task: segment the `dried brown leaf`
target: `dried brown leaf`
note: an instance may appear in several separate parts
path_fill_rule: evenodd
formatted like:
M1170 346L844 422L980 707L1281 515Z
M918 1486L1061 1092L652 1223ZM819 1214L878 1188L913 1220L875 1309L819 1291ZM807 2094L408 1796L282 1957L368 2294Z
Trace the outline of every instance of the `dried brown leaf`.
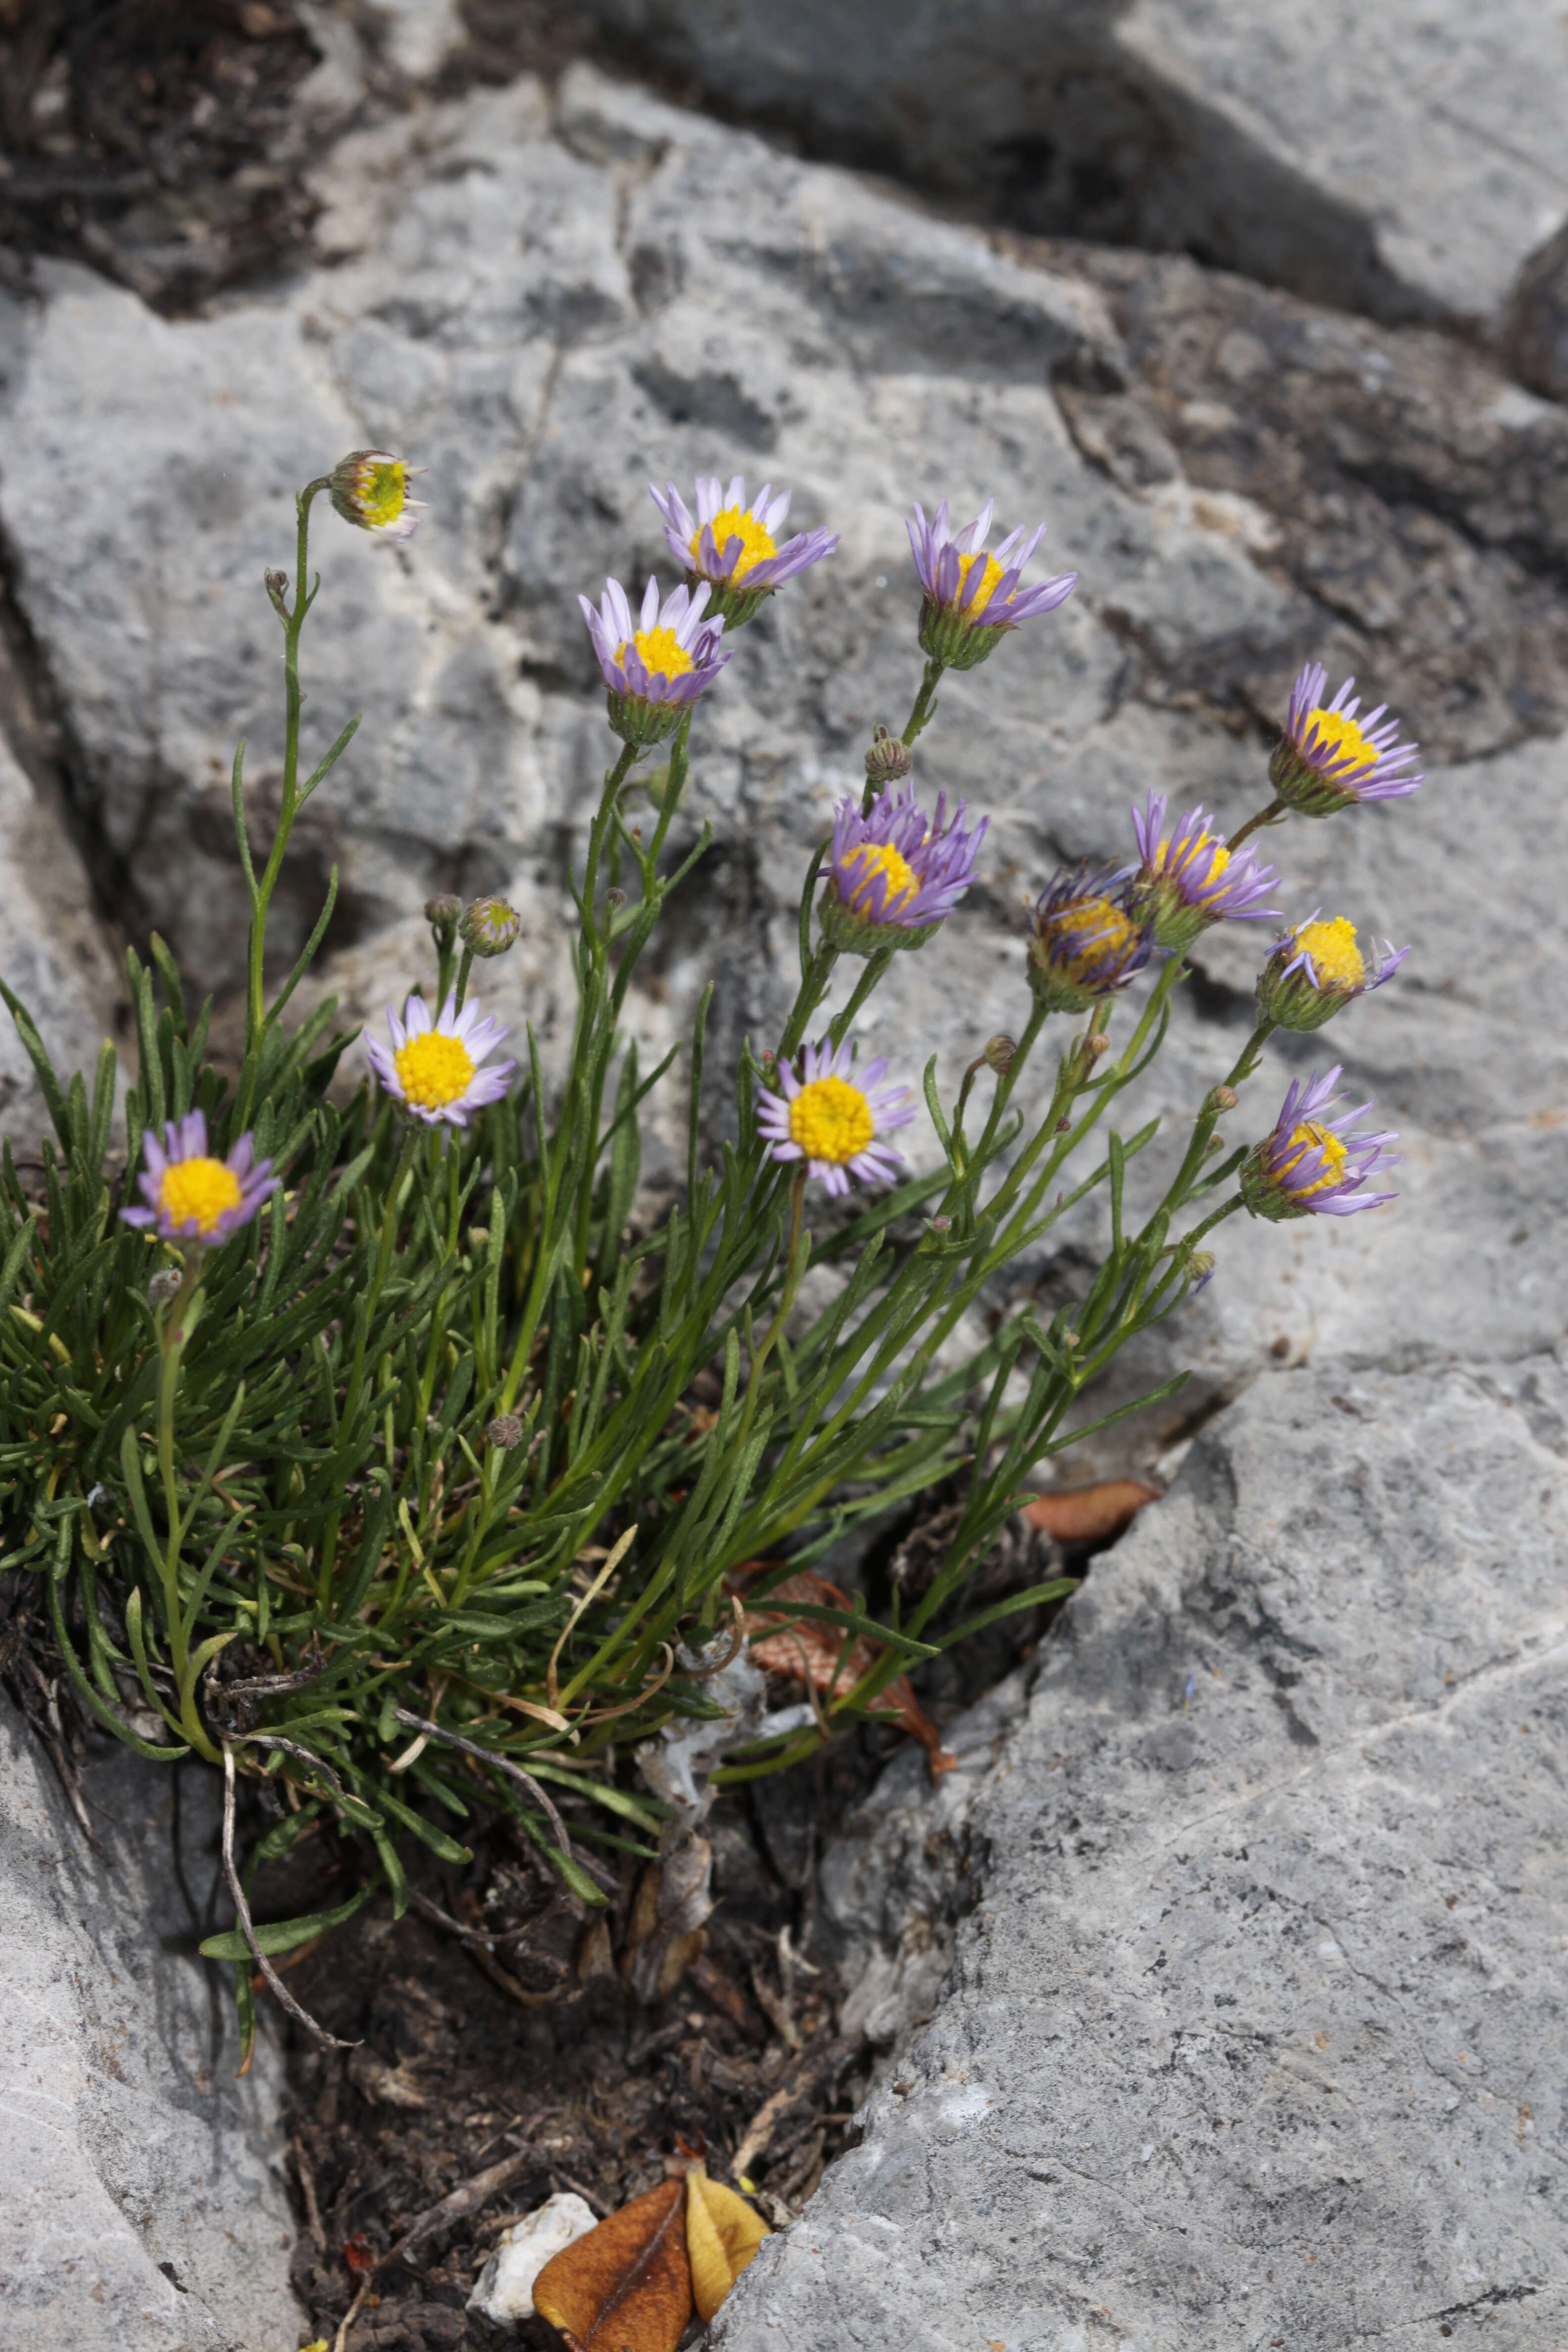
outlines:
M805 1681L831 1699L844 1696L876 1664L882 1652L867 1635L853 1635L846 1649L843 1629L808 1619L789 1623L791 1601L851 1612L848 1598L840 1589L814 1571L805 1570L785 1580L746 1614L752 1658L765 1670ZM929 1771L933 1781L955 1766L957 1759L942 1748L939 1732L918 1704L907 1676L900 1675L868 1703L872 1711L886 1714L926 1748Z
M562 2333L572 2352L674 2352L693 2311L692 2281L686 2240L684 2179L675 2177L626 2205L556 2255L540 2272L531 2290L535 2309Z
M754 2256L763 2238L770 2232L759 2215L737 2192L709 2179L703 2169L693 2168L687 2178L687 2242L693 2294L699 2314L705 2323L713 2317L736 2279Z
M1119 1477L1078 1488L1042 1494L1023 1508L1021 1515L1026 1523L1063 1543L1076 1544L1104 1541L1121 1533L1142 1507L1159 1498L1160 1490L1138 1480Z

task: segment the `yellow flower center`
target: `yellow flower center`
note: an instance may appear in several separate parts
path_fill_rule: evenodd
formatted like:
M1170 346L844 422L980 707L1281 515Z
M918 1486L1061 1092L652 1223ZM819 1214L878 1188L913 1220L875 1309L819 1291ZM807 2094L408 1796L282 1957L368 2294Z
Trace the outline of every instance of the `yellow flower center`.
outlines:
M876 1128L867 1097L858 1087L838 1076L831 1076L805 1085L789 1108L790 1136L809 1159L841 1165L852 1160L872 1142Z
M1313 921L1300 928L1294 934L1297 947L1310 954L1321 987L1332 991L1355 992L1365 986L1365 967L1358 948L1355 928L1346 918L1337 918L1326 922Z
M1348 761L1357 770L1372 765L1378 756L1377 750L1355 720L1344 715L1319 708L1310 713L1303 734L1303 740L1316 729L1318 754L1327 752L1334 762Z
M399 520L407 498L407 467L402 461L371 465L362 469L355 492L369 528L382 528Z
M661 625L650 631L637 630L630 641L650 675L662 675L668 677L677 677L690 671L694 666L690 656L680 645L672 630ZM628 648L624 642L616 650L616 661L623 662Z
M776 541L750 510L730 506L718 511L711 519L710 528L715 547L721 559L728 541L739 536L742 542L742 551L728 579L735 584L757 563L770 559L777 553ZM700 569L700 547L703 530L700 525L689 542L694 569Z
M971 553L959 558L959 584L954 603L965 611L968 617L978 618L1004 575L1003 568L994 555ZM984 564L981 584L975 592L972 602L965 602L972 570L978 562Z
M863 845L846 856L845 868L858 875L847 903L862 913L871 913L874 879L879 875L885 878L886 893L882 911L884 919L918 892L918 878L902 855L893 846Z
M1331 1188L1341 1180L1347 1156L1346 1146L1336 1134L1312 1121L1299 1125L1292 1130L1286 1156L1276 1163L1277 1172L1282 1176L1294 1171L1310 1154L1321 1150L1323 1156L1321 1172L1307 1184L1295 1188L1298 1197L1305 1197Z
M225 1213L238 1207L243 1198L239 1179L224 1162L204 1155L169 1164L159 1186L159 1210L175 1225L183 1228L194 1221L200 1235L211 1234Z
M1188 873L1203 865L1205 885L1217 881L1230 864L1230 853L1226 847L1219 844L1205 831L1190 843L1185 866ZM1168 840L1161 840L1153 865L1155 874L1163 874L1167 869L1171 845Z
M476 1066L461 1039L433 1031L411 1037L393 1058L408 1103L426 1109L441 1109L460 1098L475 1075Z
M1089 897L1070 905L1049 919L1048 928L1056 951L1053 961L1064 966L1070 977L1080 982L1103 968L1108 959L1116 963L1137 944L1138 929L1126 914L1103 897Z

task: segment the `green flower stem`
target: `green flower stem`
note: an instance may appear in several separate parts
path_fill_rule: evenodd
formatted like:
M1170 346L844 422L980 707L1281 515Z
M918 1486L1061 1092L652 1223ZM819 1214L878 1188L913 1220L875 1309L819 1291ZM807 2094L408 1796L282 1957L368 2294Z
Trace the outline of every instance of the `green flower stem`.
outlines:
M284 618L285 737L281 803L273 845L260 880L255 885L247 951L247 1055L251 1057L259 1052L266 1020L263 990L263 961L268 914L299 806L299 760L301 698L299 673L299 640L315 593L308 589L308 545L310 506L316 494L331 488L330 478L321 477L307 485L297 496L296 578L293 601ZM243 1127L248 1117L255 1079L253 1071L237 1124Z
M1233 854L1257 831L1278 821L1286 812L1288 804L1282 799L1275 798L1270 803L1245 823L1226 845L1228 854Z
M195 1708L193 1674L185 1628L179 1570L184 1528L175 1466L174 1440L175 1406L184 1351L201 1315L204 1249L194 1244L187 1247L180 1285L161 1320L159 1330L160 1370L158 1391L158 1459L166 1514L166 1535L161 1578L167 1634L182 1730L200 1754L212 1762L219 1761L219 1752L208 1738Z
M807 1252L803 1246L803 1212L808 1171L804 1161L792 1181L790 1194L789 1234L785 1267L778 1307L752 1358L740 1428L732 1447L732 1459L738 1464L745 1454L755 1417L766 1362L793 1308L804 1274Z
M472 949L465 945L458 966L455 992L455 1009L458 1013L462 1011L474 959ZM437 1012L440 1004L444 1000L438 1000Z
M907 747L911 747L934 713L936 688L947 666L940 657L933 656L927 658L921 683L900 738Z

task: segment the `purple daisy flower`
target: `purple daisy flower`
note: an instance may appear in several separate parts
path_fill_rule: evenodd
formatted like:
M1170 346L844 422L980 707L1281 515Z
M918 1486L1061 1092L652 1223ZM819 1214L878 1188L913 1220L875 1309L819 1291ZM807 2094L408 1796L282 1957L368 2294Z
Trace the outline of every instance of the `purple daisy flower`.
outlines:
M1360 1189L1401 1160L1385 1148L1397 1139L1393 1130L1351 1136L1345 1131L1372 1107L1370 1102L1331 1118L1327 1116L1342 1070L1337 1065L1324 1074L1291 1084L1273 1131L1251 1153L1240 1171L1240 1192L1251 1214L1274 1221L1307 1214L1346 1215L1380 1205L1396 1196L1392 1191L1371 1192Z
M1417 755L1417 745L1399 742L1399 721L1385 718L1386 704L1358 718L1360 698L1352 696L1354 677L1348 677L1329 704L1322 701L1328 674L1325 666L1309 661L1300 670L1292 687L1284 738L1270 761L1269 778L1279 799L1300 814L1322 817L1354 803L1405 796L1418 790L1424 776L1404 773Z
M1057 875L1030 916L1028 941L1030 985L1047 1011L1085 1012L1100 999L1126 986L1148 961L1155 942L1152 925L1136 902L1127 867L1093 870L1082 867Z
M693 590L681 583L661 604L657 579L649 577L636 624L621 583L610 578L598 611L584 595L578 599L608 691L611 725L626 743L652 744L673 733L689 706L711 684L731 654L719 644L725 625L723 618L703 619L711 591L705 582Z
M893 1182L903 1156L882 1139L912 1121L915 1114L910 1088L881 1085L889 1064L879 1056L857 1072L854 1047L847 1040L836 1050L827 1037L803 1051L799 1074L787 1063L778 1065L779 1094L759 1089L758 1130L777 1162L805 1160L808 1173L835 1196L848 1192L850 1173L869 1183Z
M403 541L413 536L425 503L408 496L408 484L420 471L387 451L358 450L341 459L329 478L330 497L340 517L389 542Z
M880 793L866 815L852 796L836 809L830 859L830 884L822 902L823 929L835 944L854 953L869 954L879 947L920 947L959 902L974 877L979 849L988 820L965 829L966 805L961 801L949 822L944 794L938 794L934 814L929 821L908 787L902 794Z
M1151 791L1145 812L1132 811L1132 823L1142 864L1134 887L1140 905L1153 918L1155 945L1172 952L1184 954L1203 930L1219 920L1277 918L1282 910L1261 904L1279 882L1277 868L1258 866L1257 851L1248 845L1232 856L1201 807L1189 811L1169 839L1163 836L1168 801L1165 794Z
M1311 919L1282 933L1258 981L1258 1002L1261 1013L1279 1026L1299 1032L1314 1031L1354 998L1380 987L1402 966L1412 949L1395 950L1390 941L1372 942L1372 965L1363 957L1354 925L1342 916L1323 922L1316 909Z
M138 1180L146 1206L121 1209L121 1220L135 1227L154 1227L162 1239L217 1247L253 1218L262 1202L279 1187L269 1160L255 1161L252 1132L243 1134L222 1161L209 1155L205 1116L196 1109L179 1121L166 1122L163 1145L150 1129L143 1132L142 1149L145 1166Z
M1077 572L1057 576L1025 589L1018 584L1024 568L1046 534L1045 523L1027 535L1021 527L1011 533L993 554L984 550L994 510L994 499L988 499L975 520L953 533L947 499L942 500L930 522L918 502L907 528L924 597L921 623L921 648L951 667L968 668L986 657L1005 631L1062 604L1076 586Z
M792 493L784 490L775 499L768 483L748 503L743 477L733 477L726 488L716 477L697 478L695 519L672 481L662 494L650 483L650 493L664 522L667 543L692 583L708 582L713 593L713 607L734 627L750 619L768 594L837 549L839 536L823 528L794 536L781 546L776 537L788 511Z
M505 1025L481 1015L478 1003L470 999L458 1012L455 993L447 996L435 1023L423 998L413 992L407 997L402 1020L389 1008L386 1015L392 1040L390 1048L365 1033L366 1055L384 1089L405 1107L407 1115L432 1126L442 1123L466 1129L468 1115L502 1097L516 1064L510 1059L481 1068L480 1064L508 1033Z

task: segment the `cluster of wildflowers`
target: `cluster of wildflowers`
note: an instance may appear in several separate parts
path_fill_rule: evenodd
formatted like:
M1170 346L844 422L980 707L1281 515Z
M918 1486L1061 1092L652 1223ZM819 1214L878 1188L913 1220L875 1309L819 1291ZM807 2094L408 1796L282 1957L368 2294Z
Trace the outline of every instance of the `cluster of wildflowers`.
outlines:
M665 1069L640 1073L622 1013L638 958L668 899L703 855L707 829L676 864L671 832L701 698L719 687L739 631L838 546L830 528L784 536L791 493L700 478L652 493L679 581L580 600L618 740L574 877L577 1006L563 1067L547 1072L532 1024L512 1032L469 992L521 935L519 908L497 893L426 902L435 975L408 989L382 1034L332 1032L329 1001L289 1032L279 1017L323 936L268 1002L265 952L269 901L298 811L345 751L351 721L307 778L300 773L299 636L313 600L305 563L311 501L321 495L357 530L405 543L416 526L405 459L353 451L297 499L298 568L263 575L284 635L285 745L280 814L269 856L252 855L241 758L233 776L239 867L250 896L244 1048L233 1082L205 1060L172 960L130 961L140 1068L126 1100L131 1178L106 1239L115 1058L62 1088L25 1013L6 992L57 1128L36 1201L0 1169L0 1516L11 1556L44 1579L66 1667L83 1706L152 1752L266 1777L289 1792L265 1853L321 1823L354 1845L362 1893L409 1900L402 1842L462 1863L457 1828L478 1805L507 1816L584 1904L604 1904L595 1844L660 1835L659 1817L616 1765L679 1713L709 1704L679 1664L728 1614L736 1577L763 1591L810 1556L940 1481L959 1498L940 1515L945 1549L900 1624L867 1646L863 1614L816 1608L865 1668L847 1669L807 1727L764 1740L734 1769L759 1772L808 1753L842 1706L863 1712L917 1656L962 1628L963 1591L1015 1507L1023 1478L1079 1427L1074 1406L1109 1358L1216 1273L1210 1237L1226 1217L1344 1216L1387 1203L1394 1139L1338 1104L1339 1068L1294 1079L1262 1139L1226 1150L1217 1134L1276 1033L1310 1034L1386 984L1409 950L1361 940L1334 912L1287 917L1287 880L1250 837L1296 814L1317 818L1414 793L1415 747L1308 662L1269 766L1270 803L1226 837L1211 810L1172 811L1163 790L1108 856L1045 879L1025 923L1016 1033L977 1038L962 1074L927 1065L931 1144L910 1148L921 1097L905 1039L865 1052L851 1032L900 950L931 949L984 877L985 814L929 790L917 748L948 670L973 670L1008 637L1059 610L1076 575L1028 581L1044 530L1015 528L988 551L994 506L955 530L947 500L909 520L924 672L901 730L877 726L808 866L794 1004L736 1075L738 1115L721 1153L704 1160L707 995L683 1044L689 1049L687 1183L660 1211L639 1192L639 1108ZM1186 968L1206 935L1224 923L1278 925L1241 1056L1198 1103L1181 1161L1141 1221L1128 1181L1155 1125L1124 1138L1107 1117L1162 1042ZM1028 1292L997 1316L1007 1268L1098 1185L1109 1192L1111 1240L1087 1293L1043 1324ZM840 1204L856 1185L889 1197L843 1218L830 1245L859 1252L847 1284L806 1306L812 1187ZM253 1975L287 2002L226 1842L238 1926L208 1948L235 1962L241 2016L253 2014ZM1041 1102L1025 1108L1047 1024L1085 1024L1052 1057ZM130 1686L166 1735L160 1746L123 1718ZM953 1369L958 1335L986 1318L984 1342ZM1068 1162L1092 1137L1105 1156L1070 1182Z

